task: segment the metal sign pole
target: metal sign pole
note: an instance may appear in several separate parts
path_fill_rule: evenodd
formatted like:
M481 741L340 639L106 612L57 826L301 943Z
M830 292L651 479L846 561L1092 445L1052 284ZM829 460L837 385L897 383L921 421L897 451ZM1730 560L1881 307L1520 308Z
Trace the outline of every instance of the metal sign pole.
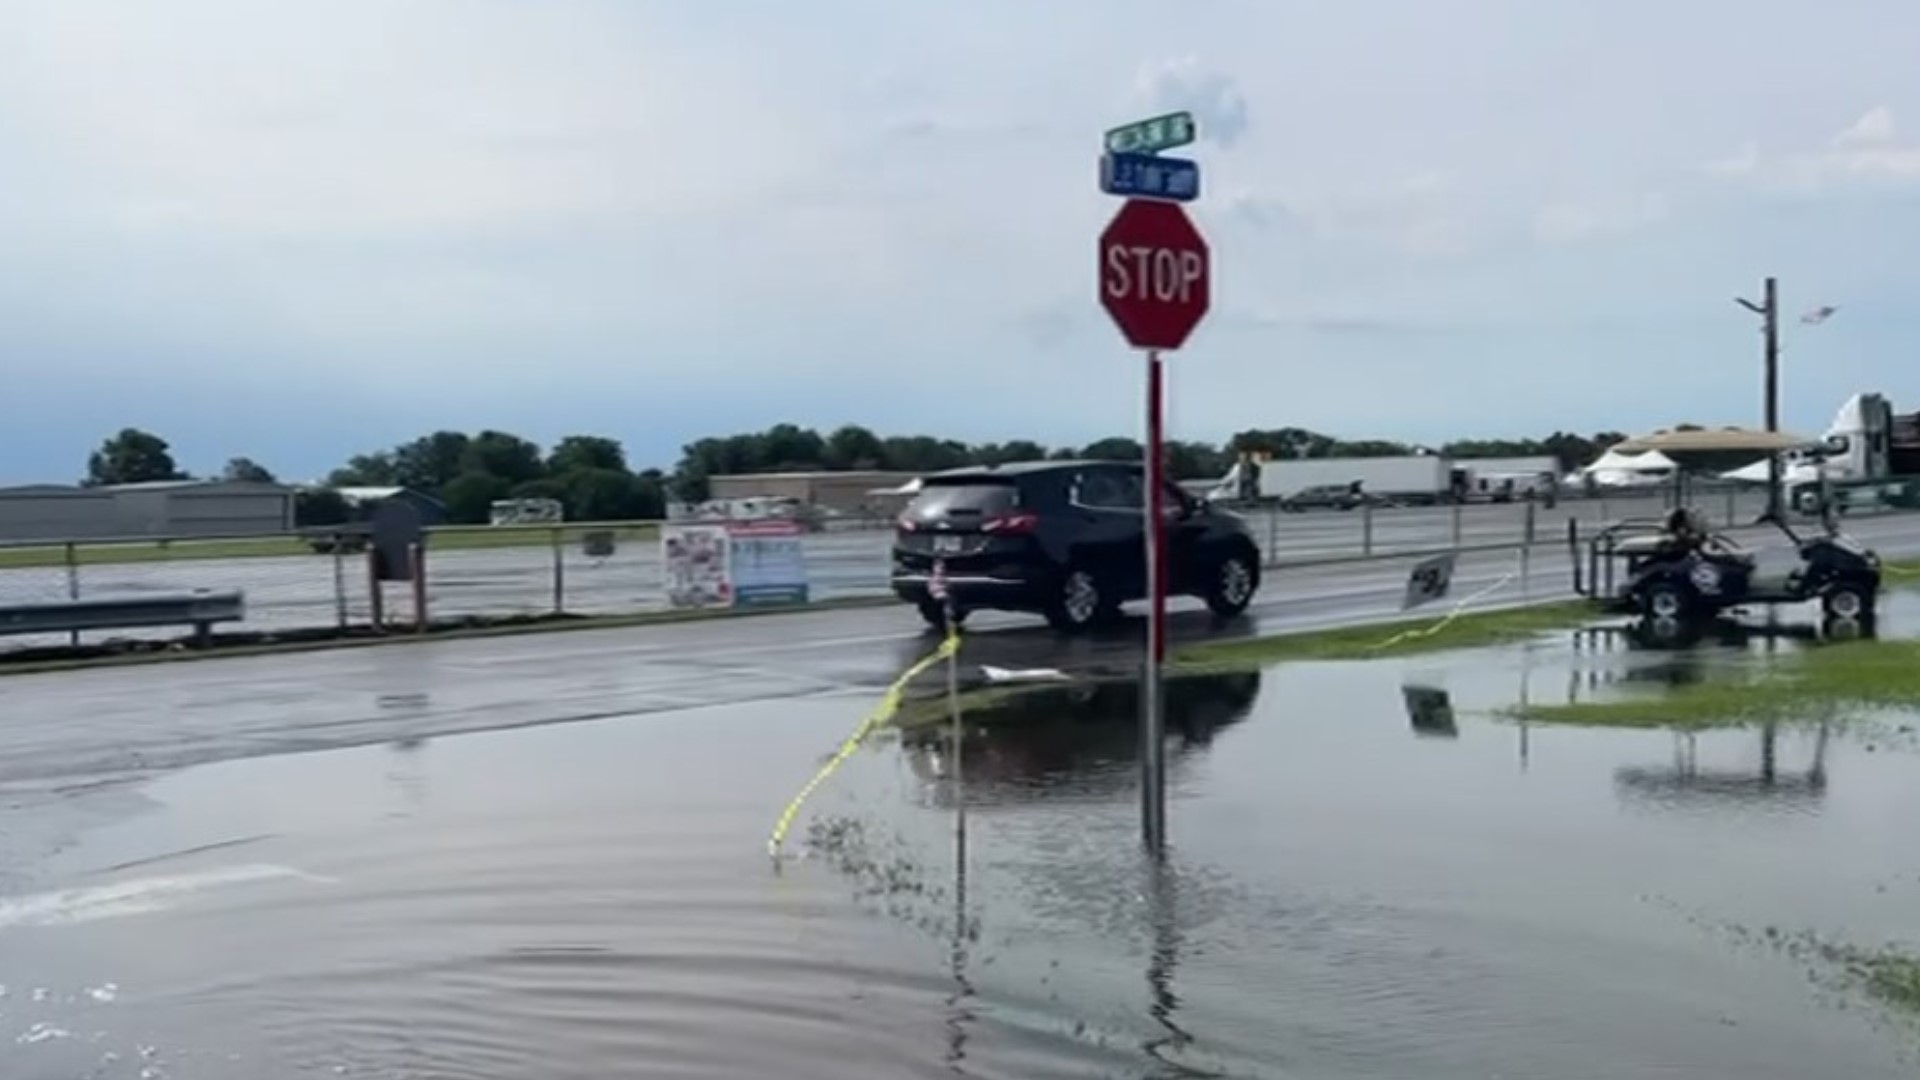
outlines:
M1163 363L1158 349L1147 351L1147 395L1144 520L1146 584L1149 603L1148 631L1142 694L1142 781L1144 842L1150 855L1157 857L1164 852L1166 836L1165 809L1164 722L1162 667L1165 655L1166 569L1165 565L1163 415Z

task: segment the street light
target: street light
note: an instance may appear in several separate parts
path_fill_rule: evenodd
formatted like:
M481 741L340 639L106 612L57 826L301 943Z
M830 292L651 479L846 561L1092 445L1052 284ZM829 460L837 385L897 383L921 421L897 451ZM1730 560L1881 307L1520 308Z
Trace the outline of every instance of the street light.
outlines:
M1777 278L1769 277L1764 280L1764 301L1758 304L1743 298L1735 298L1737 303L1763 318L1764 352L1764 410L1766 431L1773 432L1779 431L1779 332ZM1769 516L1782 517L1781 494L1782 469L1780 455L1769 456L1767 510ZM1838 310L1836 306L1824 305L1802 315L1802 324L1819 325Z

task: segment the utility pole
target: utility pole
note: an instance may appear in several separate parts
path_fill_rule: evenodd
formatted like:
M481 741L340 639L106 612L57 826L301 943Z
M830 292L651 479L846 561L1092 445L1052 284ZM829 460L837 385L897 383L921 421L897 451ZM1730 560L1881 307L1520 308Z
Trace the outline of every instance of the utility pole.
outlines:
M1766 431L1773 432L1779 431L1779 310L1776 277L1767 277L1764 282L1764 302L1757 304L1742 298L1735 298L1740 305L1763 317L1764 351L1764 410ZM1767 511L1770 516L1782 516L1781 498L1782 466L1780 454L1769 455Z

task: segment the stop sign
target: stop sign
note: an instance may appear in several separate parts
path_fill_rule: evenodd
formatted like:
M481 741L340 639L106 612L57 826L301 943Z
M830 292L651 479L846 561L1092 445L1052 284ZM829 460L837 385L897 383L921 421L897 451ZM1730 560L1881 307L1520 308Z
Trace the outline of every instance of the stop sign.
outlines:
M1133 199L1124 204L1099 238L1100 300L1130 344L1140 349L1178 349L1208 310L1210 297L1210 257L1207 245L1178 203Z

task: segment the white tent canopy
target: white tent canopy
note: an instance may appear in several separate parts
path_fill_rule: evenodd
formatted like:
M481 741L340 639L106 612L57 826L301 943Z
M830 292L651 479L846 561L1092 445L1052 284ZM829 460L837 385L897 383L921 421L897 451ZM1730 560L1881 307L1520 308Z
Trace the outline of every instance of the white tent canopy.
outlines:
M1636 454L1626 454L1610 449L1581 470L1581 477L1590 477L1595 484L1614 487L1641 486L1661 483L1672 476L1677 467L1675 462L1659 451L1652 451Z

